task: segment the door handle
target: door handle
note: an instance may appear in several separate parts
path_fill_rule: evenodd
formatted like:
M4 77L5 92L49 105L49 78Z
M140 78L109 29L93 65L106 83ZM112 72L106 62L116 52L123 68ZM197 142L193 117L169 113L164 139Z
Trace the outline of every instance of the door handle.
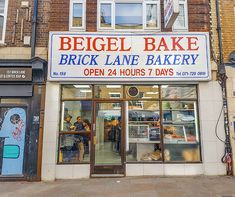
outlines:
M93 136L93 144L96 145L97 144L97 140L96 136Z

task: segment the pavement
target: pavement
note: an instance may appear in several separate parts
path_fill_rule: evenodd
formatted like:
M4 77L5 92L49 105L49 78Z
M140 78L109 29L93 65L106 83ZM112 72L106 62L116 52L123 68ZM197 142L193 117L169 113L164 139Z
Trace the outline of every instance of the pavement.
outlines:
M235 197L235 177L219 176L204 176L182 177L136 177L114 178L97 178L73 180L59 180L52 182L0 182L0 197Z

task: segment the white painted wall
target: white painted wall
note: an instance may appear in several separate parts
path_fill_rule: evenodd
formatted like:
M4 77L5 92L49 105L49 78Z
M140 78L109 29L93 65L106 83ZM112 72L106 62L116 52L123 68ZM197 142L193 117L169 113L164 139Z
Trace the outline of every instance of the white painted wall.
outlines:
M127 176L159 175L199 175L203 174L208 175L222 175L226 174L226 168L224 164L222 164L220 160L224 151L224 145L215 137L215 127L222 105L222 99L220 87L217 81L213 81L209 82L201 82L199 85L199 106L200 128L202 147L202 156L203 162L198 164L127 164L126 171ZM42 180L68 179L89 178L90 172L90 164L74 165L57 165L57 151L58 143L60 100L60 87L59 83L54 83L48 82L46 92L45 120L44 125L43 150L42 165ZM218 135L224 139L223 116L222 116L219 122L218 129Z

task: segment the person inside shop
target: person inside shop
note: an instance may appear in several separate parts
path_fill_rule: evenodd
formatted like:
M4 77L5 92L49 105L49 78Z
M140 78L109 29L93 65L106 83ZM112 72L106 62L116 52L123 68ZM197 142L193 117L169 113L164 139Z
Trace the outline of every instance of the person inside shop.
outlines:
M84 144L85 154L89 154L89 143L90 139L91 125L90 121L88 119L84 119L83 121L84 131L85 129L85 134L83 136L83 140Z
M62 135L61 141L62 145L63 159L64 162L71 162L72 159L74 155L74 143L75 139L73 134L65 134L67 135ZM71 122L72 118L72 116L68 114L64 116L63 131L73 131L74 127Z
M75 134L75 139L77 147L79 151L78 161L79 159L79 161L83 161L84 153L84 139L82 135L80 134ZM84 132L85 130L84 124L82 120L81 116L77 116L77 120L74 124L74 130L78 132L78 133L80 132Z

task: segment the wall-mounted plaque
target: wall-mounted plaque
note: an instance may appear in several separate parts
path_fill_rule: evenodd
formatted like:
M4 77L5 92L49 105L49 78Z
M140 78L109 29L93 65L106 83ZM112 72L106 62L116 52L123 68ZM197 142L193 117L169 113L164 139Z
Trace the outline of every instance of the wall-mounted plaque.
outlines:
M0 67L0 81L32 81L32 68L13 67Z

